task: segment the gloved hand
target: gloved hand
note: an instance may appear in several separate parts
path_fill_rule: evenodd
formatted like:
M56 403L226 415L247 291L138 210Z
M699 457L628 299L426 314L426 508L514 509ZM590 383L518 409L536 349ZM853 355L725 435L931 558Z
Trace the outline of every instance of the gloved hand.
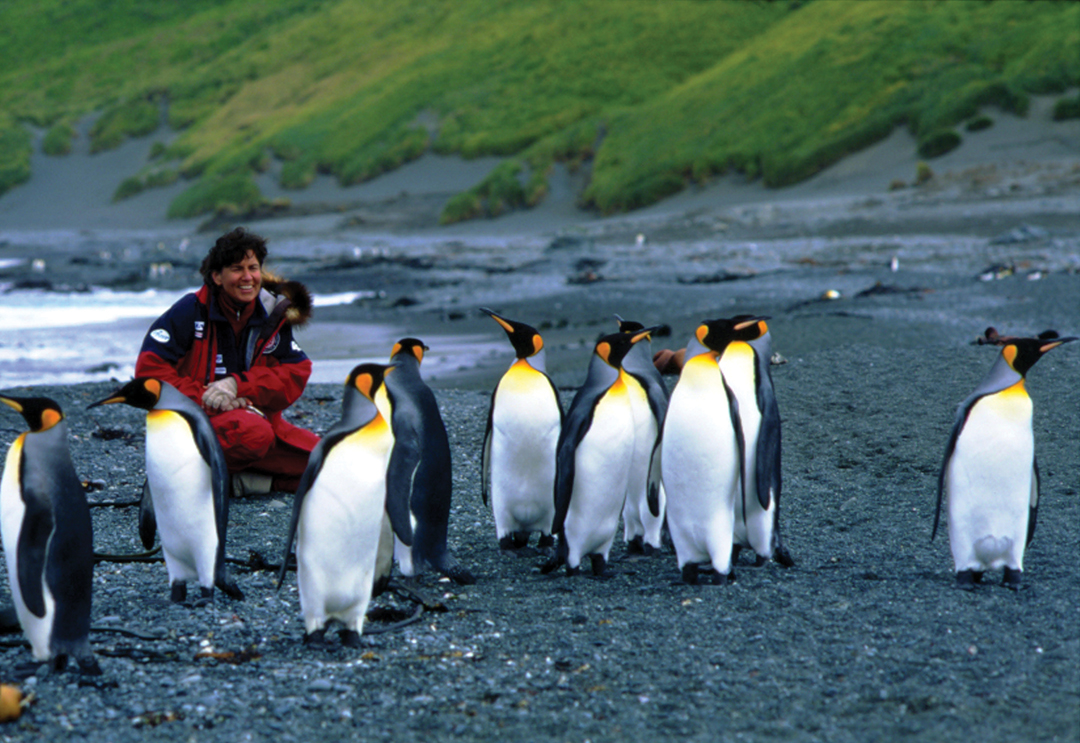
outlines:
M222 412L232 410L242 406L237 397L237 381L233 376L228 376L209 384L203 394L202 401L203 407L210 412Z

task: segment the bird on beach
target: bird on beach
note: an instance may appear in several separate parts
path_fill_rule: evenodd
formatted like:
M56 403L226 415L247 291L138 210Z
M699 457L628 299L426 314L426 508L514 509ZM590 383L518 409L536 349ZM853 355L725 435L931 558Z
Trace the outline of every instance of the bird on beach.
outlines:
M750 547L756 554L759 567L771 558L786 568L795 564L780 537L779 518L779 503L781 492L781 420L771 378L770 361L772 356L771 337L766 318L740 315L731 319L739 329L720 355L719 363L723 378L737 399L744 445L743 476L746 497L736 499L733 563L743 547Z
M531 532L540 531L539 548L547 548L553 545L552 526L555 512L554 491L557 445L564 415L558 392L546 371L543 339L534 327L504 317L487 308L480 308L504 329L515 351L516 358L493 390L482 447L482 471L481 492L484 504L488 505L489 493L500 549L520 549L526 546Z
M402 497L409 505L412 520L413 540L411 547L395 539L394 556L403 575L414 576L429 566L461 585L475 583L475 577L450 552L447 541L452 492L451 454L448 436L434 393L420 376L420 365L427 347L420 339L408 337L396 341L390 356L391 369L384 375L385 396L380 395L376 402L383 417L390 421L394 442L387 473L388 499Z
M104 405L122 403L147 411L145 444L146 482L161 543L170 585L170 599L176 603L186 602L188 581L196 580L202 590L197 605L211 602L215 585L231 598L241 601L243 594L229 575L225 552L229 499L229 477L221 446L206 414L197 404L170 384L151 377L137 377L103 399L89 405L88 409ZM148 535L141 531L144 542Z
M684 582L694 584L698 583L700 564L710 563L713 583L724 585L730 580L736 503L746 497L742 474L745 451L738 399L726 382L718 360L738 334L759 323L760 317L739 320L725 319L709 320L699 325L686 347L685 362L671 397L650 475L649 504L655 515L659 512L659 488L662 483L667 493L667 522Z
M59 404L49 398L0 395L0 401L21 414L31 430L18 436L8 450L0 486L0 526L11 592L18 621L30 643L34 661L48 661L54 670L63 670L72 656L83 674L99 675L101 671L89 643L93 571L94 566L92 524L85 493L72 463L68 443L68 425Z
M595 346L585 382L573 399L560 434L557 450L555 490L555 516L552 529L559 537L556 555L541 567L542 572L548 573L565 563L568 576L577 574L583 557L590 557L593 575L603 576L626 496L635 448L636 427L634 417L635 406L647 406L645 390L621 367L623 360L634 344L648 337L652 328L634 333L617 333L603 336Z
M632 346L622 361L622 368L628 374L627 383L639 385L644 393L630 395L635 425L635 449L629 474L627 494L622 513L625 540L628 553L647 555L661 548L661 534L666 504L666 495L661 487L659 494L659 515L653 516L647 502L649 469L653 451L668 405L668 392L661 374L652 361L650 337L646 336ZM620 332L634 334L645 330L645 326L639 322L627 320L615 315Z
M370 363L357 365L346 379L341 418L330 428L314 448L296 494L277 586L281 588L294 539L296 544L297 581L305 631L304 644L323 645L327 623L334 619L343 625L340 635L343 646L358 648L367 608L377 579L378 551L390 545L381 545L384 517L389 519L396 534L407 547L413 541L408 502L397 492L395 499L388 499L386 476L394 440L390 426L376 407L375 398L381 389L388 366Z
M947 502L949 538L957 586L970 591L980 582L985 570L1003 569L1002 584L1016 591L1021 585L1024 551L1034 535L1040 488L1032 425L1032 403L1026 388L1026 375L1044 354L1076 337L1061 337L1051 329L1034 338L1002 336L990 328L985 336L990 344L1001 347L1000 355L976 390L958 406L939 476L937 504L931 541L936 536L943 501Z

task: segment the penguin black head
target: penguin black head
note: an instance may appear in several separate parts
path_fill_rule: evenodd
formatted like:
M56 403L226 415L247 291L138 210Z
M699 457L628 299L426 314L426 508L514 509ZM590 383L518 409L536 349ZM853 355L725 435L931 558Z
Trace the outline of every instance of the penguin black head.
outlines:
M619 325L619 331L626 333L635 333L646 328L639 322L630 320L626 320L616 313L614 316ZM665 337L671 335L671 328L666 323L650 328L650 340L655 337Z
M134 379L123 386L104 399L89 405L87 409L107 404L124 403L140 409L149 410L153 409L161 397L162 385L159 380L148 377L140 377Z
M735 335L734 340L749 342L756 340L764 336L768 331L768 327L766 321L772 318L764 316L738 315L730 319L735 326Z
M387 370L393 368L389 365L370 363L364 363L355 367L350 373L345 383L346 387L354 388L369 400L373 400L375 394L383 382L384 376Z
M595 353L608 364L613 367L619 368L624 358L634 344L648 337L653 328L641 330L635 333L628 333L620 332L604 336L596 343Z
M1008 365L1023 377L1044 354L1062 344L1076 340L1076 337L1059 337L1056 331L1049 330L1044 332L1035 338L1000 337L1001 353Z
M389 357L392 359L400 353L405 352L411 353L416 358L418 363L422 362L423 356L425 351L429 350L427 346L419 339L410 337L405 337L396 342Z
M59 405L52 399L41 397L17 397L0 395L0 401L20 413L26 421L32 432L36 433L48 430L64 419L64 415Z
M513 321L501 316L488 308L479 308L498 323L506 332L512 344L519 359L527 358L535 355L543 349L543 340L536 329L524 323Z

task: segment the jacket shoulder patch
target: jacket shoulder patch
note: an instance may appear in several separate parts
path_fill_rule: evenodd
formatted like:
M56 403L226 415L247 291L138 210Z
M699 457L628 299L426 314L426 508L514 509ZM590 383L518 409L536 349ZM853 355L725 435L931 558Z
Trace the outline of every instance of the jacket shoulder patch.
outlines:
M163 344L168 343L171 339L169 332L163 328L154 329L150 334L151 339Z
M264 355L270 354L277 349L280 343L280 333L275 333L269 340L264 347L262 351Z

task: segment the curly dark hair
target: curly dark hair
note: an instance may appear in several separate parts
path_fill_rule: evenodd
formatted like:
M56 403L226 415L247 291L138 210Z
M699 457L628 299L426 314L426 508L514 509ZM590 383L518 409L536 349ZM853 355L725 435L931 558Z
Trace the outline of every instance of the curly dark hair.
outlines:
M226 267L242 261L250 250L262 267L268 252L265 239L257 234L248 232L242 227L238 227L219 237L202 262L200 272L206 284L212 284L212 273L221 271Z

